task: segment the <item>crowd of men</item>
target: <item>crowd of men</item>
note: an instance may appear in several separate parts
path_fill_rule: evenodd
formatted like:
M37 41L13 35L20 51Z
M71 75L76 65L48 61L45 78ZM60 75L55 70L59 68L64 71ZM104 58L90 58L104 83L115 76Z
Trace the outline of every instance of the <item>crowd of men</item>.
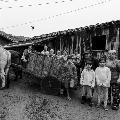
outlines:
M73 62L77 69L78 82L81 86L82 96L81 102L83 105L86 101L91 107L93 105L92 100L94 92L95 90L97 93L97 107L99 108L101 104L101 93L103 97L103 106L105 110L109 110L108 109L107 105L110 104L112 109L114 110L118 110L119 109L120 97L119 95L120 91L120 63L116 56L116 50L112 50L108 51L107 56L107 57L103 54L104 55L100 57L102 58L93 57L90 51L85 53L81 59L81 55L77 53L77 50L74 51L74 54L68 55L67 51L65 49L61 55L61 51L58 50L56 55L59 60L61 57L66 61L67 61L69 57L71 60L71 62ZM48 49L48 48L45 44L44 49L41 53L41 54L51 56L55 56L54 51L52 48L49 52ZM26 55L25 51L22 58L26 63L27 59L25 53ZM30 46L27 52L27 53L31 52L31 48Z

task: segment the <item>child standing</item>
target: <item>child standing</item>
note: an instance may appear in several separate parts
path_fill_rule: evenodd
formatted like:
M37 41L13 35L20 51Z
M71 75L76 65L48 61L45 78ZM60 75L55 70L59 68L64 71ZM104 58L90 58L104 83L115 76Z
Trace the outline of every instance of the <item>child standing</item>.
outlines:
M99 63L99 67L96 68L95 73L96 79L97 89L97 93L98 103L97 107L101 106L100 105L100 101L101 101L100 97L102 92L103 92L103 95L104 99L103 97L104 101L104 108L107 112L108 109L107 108L108 92L108 88L110 87L111 73L110 69L109 68L105 66L105 59L103 58L101 58Z
M91 105L92 107L92 89L95 85L95 72L94 72L92 68L91 70L92 65L92 61L91 60L87 60L86 63L85 67L82 72L81 74L81 78L80 83L82 86L82 99L81 103L83 104L86 102L86 98L90 107Z

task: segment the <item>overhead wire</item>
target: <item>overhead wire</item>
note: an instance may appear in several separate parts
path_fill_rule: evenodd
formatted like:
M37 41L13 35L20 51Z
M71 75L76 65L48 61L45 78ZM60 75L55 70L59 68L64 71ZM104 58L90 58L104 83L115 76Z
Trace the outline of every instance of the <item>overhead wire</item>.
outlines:
M62 1L58 1L60 2L56 1L55 0L54 4L58 4L70 1L74 1L72 0L67 0L69 1L63 0ZM53 2L48 2L44 3L41 3L35 4L39 6L45 5L49 5ZM16 6L21 8L22 7L30 7L34 6L36 5L29 4L25 5ZM14 8L14 6L10 6L6 7L0 7L0 10L7 8Z
M2 2L9 2L9 0L0 0ZM20 1L18 0L12 0L16 2L16 1Z
M42 18L38 19L33 19L35 20L30 21L20 24L9 26L8 26L4 28L0 28L3 30L6 28L12 28L25 25L30 24L32 23L41 21L46 20L60 16L68 14L75 12L77 12L81 10L85 9L96 6L97 5L103 4L109 1L112 1L110 0L107 0L103 1L93 4L86 6L76 9L69 11L61 13L55 15Z

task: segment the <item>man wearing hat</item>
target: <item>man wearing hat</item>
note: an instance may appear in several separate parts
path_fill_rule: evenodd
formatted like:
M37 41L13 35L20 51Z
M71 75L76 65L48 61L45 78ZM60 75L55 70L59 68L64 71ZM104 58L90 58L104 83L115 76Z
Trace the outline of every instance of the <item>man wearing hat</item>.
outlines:
M110 69L109 68L105 66L105 61L106 63L105 58L106 57L104 57L100 59L99 63L99 67L96 68L95 73L97 88L97 93L98 103L97 107L101 106L100 105L101 98L99 97L101 97L101 93L103 93L104 99L104 109L107 110L108 110L107 107L108 93L108 88L110 87L111 73Z
M81 74L81 78L80 83L82 87L82 99L81 103L84 104L86 102L88 102L89 106L92 106L92 89L95 85L95 72L91 69L92 65L92 63L91 59L88 59L86 62L85 66Z
M110 87L108 91L108 99L109 101L108 102L112 104L112 109L114 110L118 110L119 108L120 99L119 98L120 88L118 80L119 80L120 70L120 62L118 59L117 61L116 54L116 50L109 50L108 53L108 58L106 62L106 66L110 68L111 72L111 78Z

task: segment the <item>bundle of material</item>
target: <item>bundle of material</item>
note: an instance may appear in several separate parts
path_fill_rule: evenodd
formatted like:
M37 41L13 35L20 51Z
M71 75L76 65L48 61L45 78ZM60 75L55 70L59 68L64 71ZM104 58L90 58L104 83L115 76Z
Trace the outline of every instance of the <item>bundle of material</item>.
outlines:
M65 87L68 88L70 84L71 81L74 81L74 87L77 83L77 71L75 66L71 61L70 63L69 61L65 63L60 66L59 69L58 80L65 84Z
M34 60L34 66L35 64L33 71L34 72L36 76L41 77L42 75L43 66L44 62L44 56L40 54L37 54L36 52L36 58Z
M35 66L35 62L34 62L36 58L36 54L31 53L29 56L29 60L26 68L28 72L29 71L33 71Z
M50 58L50 56L34 53L35 54L31 54L29 60L27 67L27 70L31 71L31 72L37 76L42 78L49 77L53 77L55 78L62 83L65 83L66 87L68 87L71 80L74 80L74 84L77 84L77 73L75 65L70 61L65 61L63 58L59 59L55 56L51 56Z
M51 64L52 60L49 56L45 55L43 55L44 57L43 58L43 62L42 73L41 77L47 77L49 75L50 69Z
M49 76L53 76L53 77L57 78L59 74L59 69L62 63L61 59L59 59L55 56L53 57L52 57L50 69Z

